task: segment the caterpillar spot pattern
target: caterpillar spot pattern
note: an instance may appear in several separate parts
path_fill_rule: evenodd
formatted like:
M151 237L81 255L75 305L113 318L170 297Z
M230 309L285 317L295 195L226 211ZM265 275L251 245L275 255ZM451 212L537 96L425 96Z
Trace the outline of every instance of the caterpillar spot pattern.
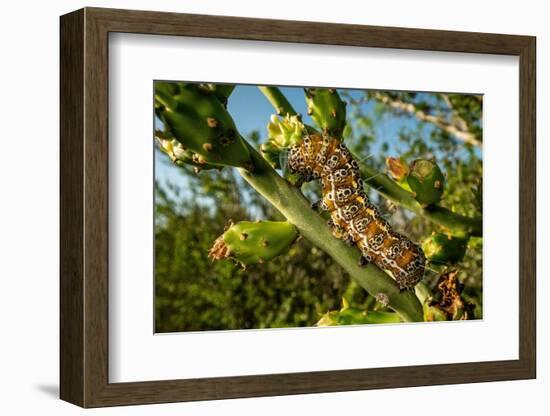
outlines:
M323 198L320 204L321 209L331 212L329 224L335 237L345 240L349 243L357 245L362 254L360 264L374 263L382 269L392 273L401 290L412 289L423 276L425 265L425 256L421 248L405 236L392 230L391 226L381 215L377 207L371 203L364 192L359 166L347 148L340 140L324 135L306 135L301 143L293 146L289 149L288 164L290 171L299 175L303 181L321 180Z

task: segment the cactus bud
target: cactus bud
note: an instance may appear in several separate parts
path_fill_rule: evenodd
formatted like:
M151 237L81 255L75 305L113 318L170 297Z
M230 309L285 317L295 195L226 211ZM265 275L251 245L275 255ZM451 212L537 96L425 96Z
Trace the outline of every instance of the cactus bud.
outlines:
M285 149L301 142L304 128L304 126L299 117L295 115L291 116L287 114L284 118L274 115L271 116L270 121L267 126L268 137L270 142L275 146L279 148Z
M308 110L308 114L312 117L313 121L326 133L334 137L341 138L346 124L346 103L341 100L336 90L323 88L305 88L305 97Z
M301 141L304 129L304 125L301 121L299 117L295 115L291 116L287 114L284 118L274 115L271 116L270 121L267 126L268 138L267 142L260 146L260 150L264 158L275 168L281 168L280 157L283 150L285 150Z
M230 115L211 90L200 85L195 84L155 82L155 90L156 112L172 136L186 148L198 155L201 165L208 164L220 166L233 166L248 169L252 165L251 158L244 140L240 136Z
M410 172L407 178L407 182L415 196L415 199L424 206L432 205L440 201L444 190L445 179L443 174L439 167L434 161L425 159L419 159L414 161L410 168Z
M298 235L296 228L288 222L284 221L264 221L248 222L244 221L234 224L231 223L224 233L215 241L213 246L209 251L209 257L218 260L227 258L231 258L244 265L256 264L265 262L281 254L294 242Z
M463 286L457 278L458 271L451 271L441 276L436 286L434 296L425 300L423 307L425 321L465 320L474 318L473 310L475 306L463 299L461 295L463 290Z
M217 169L221 169L224 167L209 164L207 163L199 164L199 156L190 150L183 147L183 145L168 134L160 131L155 131L155 139L159 146L160 150L167 154L174 163L179 166L186 164L194 166L196 170L200 168L202 170Z
M407 164L400 159L392 157L388 157L386 160L386 164L389 172L393 179L400 182L406 179L409 174L410 170Z
M440 264L444 265L451 264L456 264L462 260L466 252L468 239L466 238L452 236L441 233L434 233L425 240L422 245L422 248L429 261L435 264Z

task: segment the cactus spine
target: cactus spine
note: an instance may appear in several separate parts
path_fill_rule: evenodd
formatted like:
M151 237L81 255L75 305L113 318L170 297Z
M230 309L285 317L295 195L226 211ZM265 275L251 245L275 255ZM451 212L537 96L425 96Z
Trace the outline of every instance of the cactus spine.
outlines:
M305 88L305 97L309 114L317 126L321 128L323 132L333 137L341 138L346 124L346 103L341 100L335 89L329 88Z

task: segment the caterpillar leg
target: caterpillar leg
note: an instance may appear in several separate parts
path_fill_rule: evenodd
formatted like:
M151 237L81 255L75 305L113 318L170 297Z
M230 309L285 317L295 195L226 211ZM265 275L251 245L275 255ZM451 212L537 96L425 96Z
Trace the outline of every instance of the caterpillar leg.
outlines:
M344 239L345 243L350 247L353 247L356 243L355 241L349 233L347 233Z
M369 256L361 255L359 259L358 264L361 267L366 267L371 261L370 257Z
M327 222L327 224L331 231L333 236L340 240L343 240L347 242L349 235L347 231L343 228L337 224L335 224L331 217Z
M321 207L322 200L318 200L318 201L311 203L311 208L316 211L320 211L319 210Z

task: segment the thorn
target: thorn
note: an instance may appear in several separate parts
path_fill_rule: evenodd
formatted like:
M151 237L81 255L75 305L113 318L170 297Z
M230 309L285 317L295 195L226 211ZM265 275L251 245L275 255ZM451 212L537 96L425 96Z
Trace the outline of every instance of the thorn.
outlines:
M213 147L214 146L210 143L204 143L202 147L205 151L209 152L212 151Z
M241 233L239 238L240 238L241 241L243 241L247 239L248 235L247 233Z
M263 247L267 247L269 245L269 241L267 240L262 240L261 244L262 244Z

